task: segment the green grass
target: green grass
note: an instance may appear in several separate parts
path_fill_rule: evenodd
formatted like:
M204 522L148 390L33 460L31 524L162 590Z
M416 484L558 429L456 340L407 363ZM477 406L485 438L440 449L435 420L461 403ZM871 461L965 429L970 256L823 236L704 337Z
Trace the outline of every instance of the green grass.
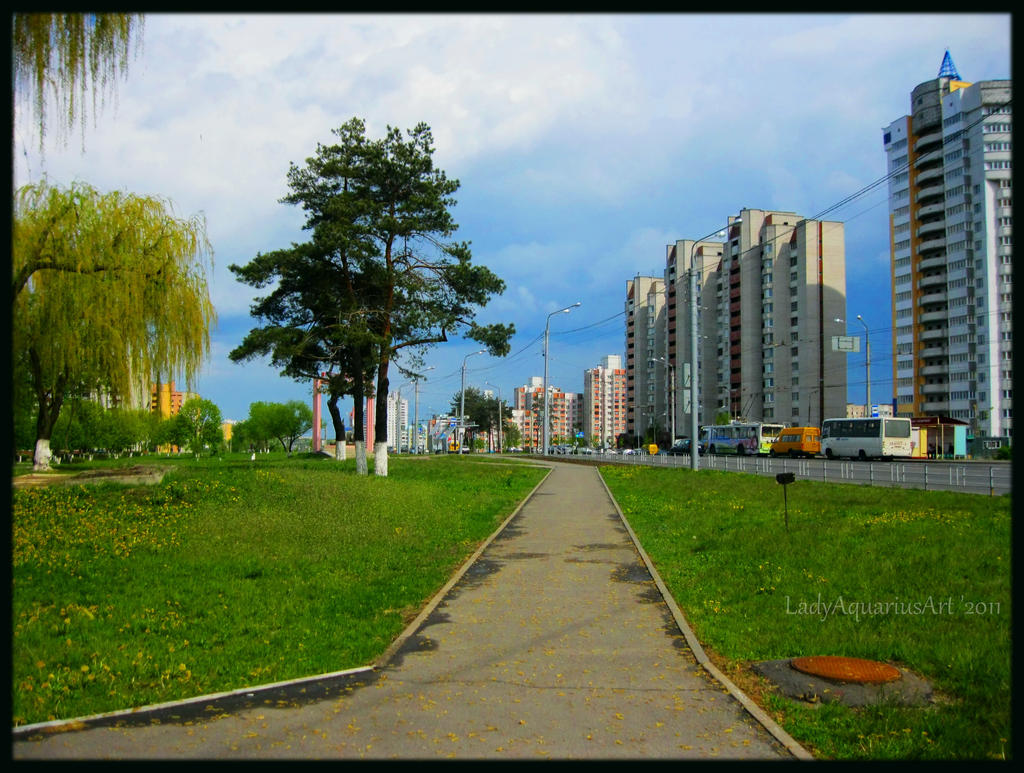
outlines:
M160 457L121 459L120 467L143 462L175 466L160 485L135 487L113 484L51 487L15 492L12 499L12 717L15 725L88 715L367 665L381 654L452 574L541 479L545 471L517 464L487 471L458 457L389 460L389 477L356 476L353 461L340 462L309 456L292 458L271 454L250 462L245 454L198 461ZM110 464L61 465L65 472Z
M821 706L816 709L770 693L767 706L789 734L825 759L1010 759L1011 611L1010 498L799 481L787 487L789 525L786 529L783 490L772 478L724 472L607 466L600 470L630 523L701 642L734 665L806 655L840 655L892 662L910 669L931 681L939 699L932 705L918 708ZM813 604L833 604L830 612Z

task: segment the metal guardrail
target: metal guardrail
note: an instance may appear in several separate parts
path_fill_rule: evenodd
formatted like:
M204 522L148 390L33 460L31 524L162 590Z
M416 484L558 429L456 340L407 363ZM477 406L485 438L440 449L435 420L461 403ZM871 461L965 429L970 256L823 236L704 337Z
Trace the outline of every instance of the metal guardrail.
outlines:
M775 476L782 472L794 472L797 478L817 481L931 490L951 490L995 496L1010 493L1012 489L1012 466L1009 462L905 460L901 462L810 459L796 459L785 457L723 455L700 456L699 468ZM690 456L636 454L600 454L576 456L553 455L555 460L576 459L620 464L690 468Z

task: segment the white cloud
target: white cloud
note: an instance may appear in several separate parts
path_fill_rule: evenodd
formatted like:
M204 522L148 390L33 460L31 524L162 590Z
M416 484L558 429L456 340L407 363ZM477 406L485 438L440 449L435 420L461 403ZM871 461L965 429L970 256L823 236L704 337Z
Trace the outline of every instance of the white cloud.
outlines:
M506 281L509 289L481 312L481 321L513 320L525 337L543 328L543 314L581 299L572 323L585 324L621 310L625 282L637 273L662 273L666 244L704 234L743 207L776 208L813 216L886 174L880 128L909 110L909 90L936 74L946 47L967 80L1010 77L1010 15L960 13L953 15L521 14L147 15L142 52L85 135L85 153L78 135L40 157L21 111L15 116L14 151L16 183L45 173L62 185L79 178L93 185L167 197L181 217L203 212L215 253L211 292L223 323L217 346L232 348L256 290L236 282L227 267L303 239L301 211L281 204L289 162L301 163L348 118L362 116L375 137L389 124L405 129L423 120L433 128L437 165L462 182L455 215L461 227L456 238L473 240L474 256ZM874 278L888 259L884 188L828 216L846 220L850 304L862 303L861 266ZM243 368L221 360L205 377L232 402L285 381L252 365ZM597 362L615 335L558 353L562 361ZM528 376L509 366L510 385Z

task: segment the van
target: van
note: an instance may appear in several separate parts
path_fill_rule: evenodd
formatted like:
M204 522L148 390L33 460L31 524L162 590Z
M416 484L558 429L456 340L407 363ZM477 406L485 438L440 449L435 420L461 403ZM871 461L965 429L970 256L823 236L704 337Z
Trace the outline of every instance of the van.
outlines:
M809 458L821 453L821 437L819 427L790 427L782 430L778 437L773 443L770 449L770 456L788 455L794 457L804 456Z

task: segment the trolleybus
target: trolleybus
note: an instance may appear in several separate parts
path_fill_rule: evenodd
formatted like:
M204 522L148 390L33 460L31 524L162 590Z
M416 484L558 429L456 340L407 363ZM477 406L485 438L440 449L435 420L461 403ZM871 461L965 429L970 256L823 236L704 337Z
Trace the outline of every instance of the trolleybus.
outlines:
M739 455L750 454L768 454L771 446L785 428L783 424L770 424L758 422L737 422L726 425L711 425L706 428L708 432L707 445L708 453L713 454L735 453Z

